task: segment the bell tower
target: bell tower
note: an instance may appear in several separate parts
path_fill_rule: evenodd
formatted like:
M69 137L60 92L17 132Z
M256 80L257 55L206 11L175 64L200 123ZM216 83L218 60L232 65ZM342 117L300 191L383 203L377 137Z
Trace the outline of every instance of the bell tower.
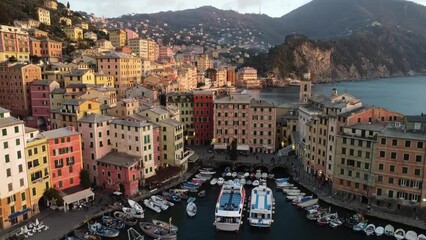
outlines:
M299 100L302 104L303 103L307 102L310 97L311 99L312 91L312 83L310 79L310 75L311 74L308 73L304 74L303 80L300 81L300 87Z

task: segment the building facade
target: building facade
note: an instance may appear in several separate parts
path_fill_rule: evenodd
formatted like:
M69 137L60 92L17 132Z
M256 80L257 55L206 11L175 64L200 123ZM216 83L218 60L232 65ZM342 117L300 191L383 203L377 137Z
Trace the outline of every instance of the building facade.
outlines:
M214 122L213 118L214 112L214 95L212 91L193 91L193 99L194 101L193 106L194 142L193 144L199 145L200 144L206 145L211 143L213 138L214 126Z
M0 62L8 61L7 60L12 57L15 57L16 60L21 61L29 61L30 46L29 43L28 33L20 28L12 27L13 26L0 25Z
M39 129L44 130L50 130L51 118L50 120L51 114L51 103L50 98L51 92L55 90L55 89L59 89L59 85L56 81L42 80L38 80L31 83L29 88L30 88L31 105L32 111L33 125Z

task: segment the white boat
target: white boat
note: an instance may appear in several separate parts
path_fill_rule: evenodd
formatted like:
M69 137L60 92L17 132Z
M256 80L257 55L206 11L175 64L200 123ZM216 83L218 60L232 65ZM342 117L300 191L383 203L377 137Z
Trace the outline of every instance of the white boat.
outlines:
M269 179L273 179L275 175L273 174L268 174L267 177Z
M210 180L212 176L212 175L201 174L200 172L200 174L196 174L195 177L199 179Z
M375 227L376 228L374 224L368 224L366 228L363 230L366 234L368 236L372 235L375 231Z
M246 179L245 178L241 178L240 181L241 184L244 185L246 184Z
M252 185L256 187L257 185L258 187L260 183L259 180L254 180L252 184Z
M199 170L201 173L201 171L205 172L209 172L214 170L214 168L200 168Z
M283 183L277 184L277 187L283 189L294 187L294 184L291 184L287 182Z
M287 196L298 196L303 193L299 192L289 192L285 194L287 194Z
M417 233L411 230L410 230L406 232L405 237L406 240L417 240L418 236Z
M238 174L236 173L238 172L232 172L231 176L234 178L236 178Z
M256 170L255 178L258 179L262 178L261 177L261 170Z
M140 218L140 219L144 218L144 212L139 212L136 210L132 208L123 207L122 210L124 213L129 215L134 218Z
M249 172L245 172L243 176L246 178L249 177L250 173L249 175Z
M242 217L245 195L245 191L244 187L240 184L224 184L221 189L215 209L215 219L214 224L217 230L226 231L238 231L243 222Z
M261 174L261 178L266 179L268 177L268 173L265 172Z
M240 184L240 179L234 179L234 181L232 182Z
M141 205L135 201L134 201L130 199L128 199L128 202L131 208L132 208L139 212L143 212L143 209Z
M200 174L207 175L213 175L217 172L215 171L200 171Z
M155 205L163 210L167 210L169 207L169 205L164 202L162 198L154 195L155 196L151 196L151 200L154 204Z
M316 205L318 203L319 199L317 198L315 199L313 199L299 203L298 202L297 207L302 208L308 207L314 205Z
M385 230L384 229L382 226L378 226L377 228L376 226L375 232L376 236L382 236L383 235Z
M191 202L189 203L188 204L186 208L186 213L187 211L188 216L193 217L195 216L197 212L197 208L195 204L196 203Z
M158 213L162 212L161 211L161 209L154 204L150 199L145 199L144 201L144 205L154 211Z
M214 178L210 181L210 185L216 185L218 183L218 179L217 178Z
M270 227L273 222L273 218L274 202L272 190L265 185L263 184L254 188L251 193L250 209L249 213L249 217L248 219L251 226L260 227Z
M231 177L232 175L232 173L230 172L228 172L224 175L227 177Z
M287 194L292 193L298 193L302 192L298 189L283 189L283 192Z
M218 178L217 184L220 186L223 185L225 180L223 179L225 178Z
M129 228L127 231L128 235L128 240L144 240L144 239L143 235L142 235L133 228Z
M395 230L394 237L398 240L403 240L405 237L405 232L404 230L400 228L400 229Z
M251 180L247 180L246 183L246 185L250 185L248 186L252 185L252 181Z
M157 226L167 229L172 232L176 232L178 231L178 227L170 223L166 223L166 222L154 219L152 219L152 223Z
M385 226L385 229L384 234L387 236L394 236L394 227L391 225L389 224Z
M343 223L344 222L340 219L338 218L331 220L329 224L332 228L335 228L342 225Z
M418 240L426 240L426 236L424 234L420 234L417 239Z

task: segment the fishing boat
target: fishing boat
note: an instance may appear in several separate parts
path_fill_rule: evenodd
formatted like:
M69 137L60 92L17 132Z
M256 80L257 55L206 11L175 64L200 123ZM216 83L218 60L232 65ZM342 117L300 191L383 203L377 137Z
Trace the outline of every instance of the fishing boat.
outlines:
M213 175L217 172L215 171L210 171L200 170L200 174L207 175Z
M218 179L217 178L213 178L210 182L210 185L216 185L218 181Z
M256 187L257 185L258 187L260 183L259 180L254 180L252 184L252 185Z
M197 195L199 196L197 197L202 197L206 196L206 192L207 191L204 190L200 191Z
M145 199L144 201L144 205L150 209L158 213L162 212L161 211L161 209L154 204L150 199Z
M426 236L424 234L420 234L417 239L418 240L426 240Z
M189 217L194 217L196 215L197 211L197 207L194 202L191 202L187 204L186 211Z
M368 225L367 221L362 221L357 224L353 226L353 230L356 231L360 231L364 230L367 226Z
M140 219L144 218L144 212L138 212L134 209L133 208L123 207L122 210L124 213L129 215L134 218L138 218Z
M323 213L316 211L318 212L315 212L307 214L307 216L306 216L308 220L315 221L317 221L323 214Z
M231 176L234 178L236 178L238 174L236 173L238 172L232 172Z
M338 219L338 214L336 213L327 213L322 216L317 220L317 224L321 226L326 225L327 225L333 220Z
M375 229L376 228L374 224L368 224L365 229L362 230L366 233L367 237L368 236L372 235L373 233L374 235Z
M223 179L225 178L218 178L217 185L222 186L223 185L225 180Z
M195 202L196 198L194 197L190 197L187 199L187 203Z
M89 221L88 226L88 228L91 233L94 234L95 234L101 237L105 237L110 238L117 237L119 234L119 230L117 229L109 228L100 224L101 223L95 222L91 224Z
M268 177L268 173L265 172L261 174L261 178L266 179Z
M295 205L311 200L313 198L312 194L311 196L306 196L297 198L292 200L292 204Z
M307 194L303 193L299 193L298 195L287 195L286 198L287 200L292 201L295 199L298 199L305 196Z
M398 240L403 240L405 238L405 234L406 235L404 230L400 228L400 229L395 230L394 237Z
M116 219L121 221L127 225L130 226L135 226L137 223L137 219L131 215L123 212L117 211L116 210L113 214L113 215Z
M394 236L394 227L391 225L389 224L385 226L385 230L384 234L387 236Z
M318 203L319 199L317 198L315 199L310 199L310 200L299 203L297 205L298 208L303 208L308 207L314 205L316 205Z
M104 225L110 228L116 229L120 230L125 228L125 224L121 221L114 218L110 216L105 216L105 215L101 218Z
M144 239L143 235L142 235L133 228L129 228L127 231L128 235L128 240L144 240Z
M256 173L254 177L257 179L260 179L262 175L261 170L256 170Z
M247 178L251 175L250 174L249 172L245 172L243 176L246 178Z
M151 200L158 206L163 210L167 210L169 207L174 206L174 204L166 200L159 196L155 195L153 195L152 197L151 195Z
M336 218L336 219L331 220L329 224L332 228L335 228L342 225L344 222L344 220L340 218Z
M384 229L382 226L378 226L377 228L376 226L375 232L376 236L382 236L383 235L385 230Z
M252 181L251 180L247 180L246 182L246 186L247 185L251 186L252 185Z
M139 212L143 212L143 209L141 205L135 201L130 199L128 199L128 202L131 208L132 208Z
M167 229L157 226L155 224L148 222L141 222L140 225L140 227L144 234L148 235L150 237L155 239L168 240L173 240L177 239L177 236L175 232L171 232Z
M411 230L410 230L406 232L405 237L406 240L417 240L418 236L417 233Z
M169 195L167 198L168 201L173 203L177 203L181 201L182 199L183 198L176 194L172 194L174 195Z
M274 207L274 200L272 190L266 186L266 181L259 186L252 189L251 193L251 197L249 215L248 219L251 226L258 227L270 227L273 222L272 218Z
M83 232L82 230L77 229L73 231L74 234L77 239L82 240L94 240L101 239L99 238L94 235L92 235L88 233Z
M364 219L363 215L359 213L356 213L351 216L352 217L346 218L345 222L345 226L350 228L353 229L353 227L359 223L359 222L364 220Z
M167 223L163 221L153 219L152 222L154 225L170 230L168 231L176 232L178 231L178 227L170 223Z
M241 185L245 185L246 183L246 179L245 178L241 178L240 181Z
M244 203L245 195L245 191L244 187L240 184L224 184L221 190L216 204L215 213L215 219L214 224L217 230L226 231L238 231L242 223L242 215Z

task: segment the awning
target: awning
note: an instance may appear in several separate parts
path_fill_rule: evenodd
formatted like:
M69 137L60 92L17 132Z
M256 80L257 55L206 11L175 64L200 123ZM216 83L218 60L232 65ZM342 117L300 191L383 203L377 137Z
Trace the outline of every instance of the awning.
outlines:
M219 149L226 150L227 149L227 145L225 144L215 144L214 147L214 149Z
M23 211L17 212L14 213L9 216L9 219L14 219L21 215L22 215L29 212L31 210L28 208L24 209Z
M81 201L79 200L84 200L91 197L94 198L94 194L95 195L91 190L90 188L71 194L67 195L63 197L64 203L65 204L69 204L77 202Z
M188 161L192 163L196 162L199 158L199 155L195 154L194 154L190 156L188 160Z
M238 151L249 151L250 149L249 145L238 145L237 148Z

